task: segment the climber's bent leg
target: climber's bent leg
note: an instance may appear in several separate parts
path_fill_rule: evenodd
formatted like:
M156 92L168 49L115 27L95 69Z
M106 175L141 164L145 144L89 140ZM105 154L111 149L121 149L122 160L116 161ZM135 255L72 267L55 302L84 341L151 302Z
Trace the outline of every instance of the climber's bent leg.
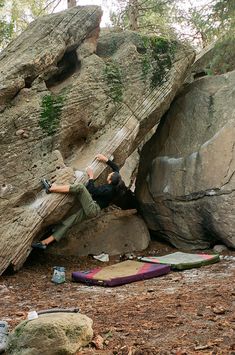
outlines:
M33 243L32 246L34 248L45 249L47 246L49 244L56 240L58 242L64 237L65 237L69 229L74 225L81 222L85 219L94 217L98 215L101 210L99 206L92 198L89 192L83 184L70 185L69 192L77 194L82 207L78 212L73 214L64 220L55 227L52 233L52 235L46 238L38 243ZM67 193L67 188L66 191L62 191ZM58 191L51 191L54 192L60 192ZM68 186L65 187L68 188Z
M86 216L86 217L91 218L97 216L100 211L101 210L99 206L92 198L89 192L86 187L82 184L76 184L70 186L70 192L76 194L78 197L81 204L83 210Z
M64 220L53 229L52 235L57 242L58 242L64 237L65 237L69 229L74 225L83 221L86 217L85 213L84 213L83 209L80 209L78 212L73 214Z

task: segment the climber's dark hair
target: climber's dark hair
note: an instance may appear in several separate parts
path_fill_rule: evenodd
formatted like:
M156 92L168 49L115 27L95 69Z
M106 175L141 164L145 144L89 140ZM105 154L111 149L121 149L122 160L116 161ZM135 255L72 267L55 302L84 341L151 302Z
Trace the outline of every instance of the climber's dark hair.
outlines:
M115 186L117 186L122 179L120 174L117 172L113 172L111 175L110 180L111 178L111 184Z
M115 191L118 195L121 195L125 193L127 189L124 182L121 177L121 175L117 172L113 172L113 173L110 178L111 178L111 183L114 187Z
M118 172L114 172L111 176L111 183L114 188L114 196L112 202L113 203L117 206L125 210L126 209L135 209L139 210L139 205L134 193L129 189L126 186L119 173Z

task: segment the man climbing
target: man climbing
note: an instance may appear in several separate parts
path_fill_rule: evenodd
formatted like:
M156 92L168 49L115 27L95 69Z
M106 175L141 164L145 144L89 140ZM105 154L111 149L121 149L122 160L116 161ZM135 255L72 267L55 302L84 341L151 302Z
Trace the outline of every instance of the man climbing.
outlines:
M117 165L102 154L98 154L96 157L97 160L105 163L112 168L113 172L108 175L107 180L107 184L101 185L96 187L94 184L94 177L92 168L87 168L87 172L89 180L86 186L82 184L66 185L60 185L52 184L45 179L41 181L47 193L70 193L75 195L78 199L81 205L81 209L64 220L54 228L52 235L41 241L32 244L32 248L42 249L46 249L49 244L55 241L60 241L66 234L69 229L74 225L83 221L83 220L97 216L102 209L108 207L113 200L124 195L127 189L119 173L119 169Z

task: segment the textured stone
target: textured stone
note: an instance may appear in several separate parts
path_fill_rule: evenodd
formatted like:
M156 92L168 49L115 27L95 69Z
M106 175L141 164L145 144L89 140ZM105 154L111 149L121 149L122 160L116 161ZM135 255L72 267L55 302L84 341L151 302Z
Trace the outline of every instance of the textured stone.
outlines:
M39 318L29 321L24 321L18 325L10 335L9 344L7 350L7 354L12 355L55 355L59 354L70 355L76 355L80 348L87 345L91 342L93 335L92 325L93 321L86 316L81 314L66 313L57 313L40 315Z
M215 54L215 42L213 42L207 46L200 51L197 55L194 62L190 73L186 79L186 83L191 83L196 79L205 76L207 76L212 62Z
M92 254L97 255L103 252L112 255L117 255L134 251L141 251L147 248L150 240L149 232L145 223L141 217L136 214L136 210L122 210L114 209L107 212L102 212L101 215L85 222L79 226L74 226L68 234L66 238L62 239L59 243L55 243L47 249L47 252L52 254L63 255L83 256Z
M228 248L224 245L215 245L213 249L214 252L217 253L221 253L225 251L228 251Z
M100 7L88 6L86 7L74 7L66 11L42 17L30 25L28 29L8 46L0 55L1 75L0 101L2 108L0 115L0 149L2 161L0 169L0 220L2 240L2 247L0 251L0 273L10 265L16 270L21 267L31 250L30 246L33 240L37 239L42 230L52 223L57 223L68 212L74 201L67 195L56 194L46 195L40 184L40 179L45 177L59 184L63 183L86 182L87 178L85 168L90 165L101 183L106 175L105 165L94 160L95 154L102 153L108 156L114 155L116 162L121 166L125 160L138 146L147 133L156 125L169 106L179 88L183 82L194 58L194 53L191 49L177 44L172 68L167 72L166 80L160 85L150 89L150 78L143 79L144 41L139 34L130 32L104 34L101 38L95 53L99 31L101 12ZM107 72L108 63L112 63L120 74L120 84L117 91L116 81L109 82ZM25 130L26 136L14 134L19 130Z
M177 247L187 249L207 248L221 241L229 247L235 247L235 146L235 116L234 101L235 71L220 76L203 78L190 85L184 93L176 100L159 126L155 136L148 142L144 148L140 164L137 193L142 204L142 208L148 227L166 238Z
M235 39L231 32L231 35L225 36L221 38L217 41L212 43L202 50L198 55L192 68L193 73L195 78L208 74L223 74L235 70L234 55L235 57Z
M20 35L17 39L11 42L5 50L1 52L0 56L1 70L0 83L1 81L0 92L0 105L4 105L15 95L22 89L31 85L34 80L41 74L49 71L51 66L59 62L64 55L66 51L68 52L83 42L84 38L88 37L91 32L98 28L102 13L100 8L93 6L87 7L75 7L67 11L60 12L56 14L44 16L31 23L27 30ZM33 37L33 47L28 44L32 42ZM50 35L50 41L47 40Z
M221 74L235 70L235 64L234 60L235 52L235 41L234 36L227 36L229 37L224 37L217 41L212 42L200 51L196 57L194 63L193 63L191 72L186 79L186 83L191 83L196 79L205 76L213 74Z

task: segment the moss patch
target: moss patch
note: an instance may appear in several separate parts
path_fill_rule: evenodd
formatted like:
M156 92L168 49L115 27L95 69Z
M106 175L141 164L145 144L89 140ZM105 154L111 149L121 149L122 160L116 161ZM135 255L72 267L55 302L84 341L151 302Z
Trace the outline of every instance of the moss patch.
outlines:
M48 136L53 135L56 131L58 127L62 110L64 103L64 96L62 95L58 95L48 94L50 95L45 95L42 100L41 107L41 112L40 117L39 124L42 129L42 130L46 132Z
M11 334L9 339L8 350L10 352L15 350L17 346L18 340L22 335L24 333L24 329L27 325L28 321L25 321L21 323L14 329L13 335Z
M157 87L159 85L163 84L166 79L166 75L172 66L172 63L174 58L176 47L176 42L167 40L167 39L160 37L143 37L143 45L147 52L143 55L142 64L142 79L146 80L147 76L150 75L150 87L153 88Z
M114 101L118 103L122 102L123 96L123 85L122 80L121 71L117 63L111 60L106 62L104 73L105 78L110 91L110 95Z

